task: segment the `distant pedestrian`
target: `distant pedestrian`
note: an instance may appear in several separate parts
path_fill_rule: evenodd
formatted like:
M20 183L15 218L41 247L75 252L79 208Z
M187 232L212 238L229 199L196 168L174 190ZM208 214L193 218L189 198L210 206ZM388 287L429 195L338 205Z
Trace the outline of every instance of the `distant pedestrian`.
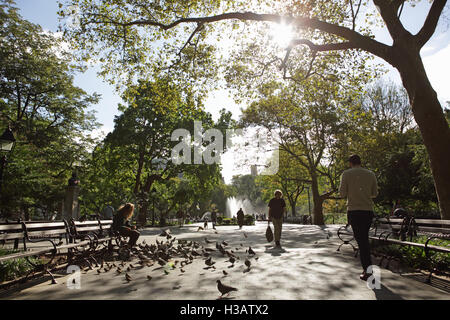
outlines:
M114 219L113 218L115 209L114 211L114 209L111 205L107 205L103 211L102 213L103 219L108 220Z
M272 221L274 228L274 235L276 248L281 248L281 234L282 230L283 216L286 211L286 204L282 196L283 195L281 190L277 190L273 193L275 197L270 200L268 205L269 209L269 216L268 218L269 222Z
M214 211L211 214L211 218L213 229L217 229L215 228L217 221L217 214L216 210L212 210Z
M360 279L366 281L371 275L367 270L372 264L370 252L369 237L369 230L374 216L373 207L373 200L378 194L377 180L375 174L371 171L361 167L361 158L357 155L352 155L348 160L350 169L344 171L341 177L339 192L342 198L347 198L347 209L348 223L351 225L356 242L357 241L360 253L360 258L363 269L363 273L360 275Z
M244 223L244 211L243 213L242 209L241 207L237 213L237 221L239 226L239 230L240 228L241 230Z
M131 226L129 221L133 214L134 210L134 205L131 203L127 203L121 206L117 211L113 218L112 230L118 231L121 236L128 237L130 238L127 245L130 249L135 245L140 235L135 226Z
M178 220L179 226L180 228L183 227L184 223L184 218L185 220L184 213L181 209L177 212L176 216Z

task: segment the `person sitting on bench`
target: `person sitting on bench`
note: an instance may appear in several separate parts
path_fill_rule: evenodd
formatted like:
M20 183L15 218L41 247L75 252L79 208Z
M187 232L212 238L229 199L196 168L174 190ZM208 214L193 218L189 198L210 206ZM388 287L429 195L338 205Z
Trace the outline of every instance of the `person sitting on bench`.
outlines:
M129 221L133 214L134 210L134 205L131 203L127 203L121 206L117 211L113 218L113 222L112 227L114 231L118 231L121 236L128 237L130 238L127 245L130 249L135 245L140 235L135 226L131 226Z

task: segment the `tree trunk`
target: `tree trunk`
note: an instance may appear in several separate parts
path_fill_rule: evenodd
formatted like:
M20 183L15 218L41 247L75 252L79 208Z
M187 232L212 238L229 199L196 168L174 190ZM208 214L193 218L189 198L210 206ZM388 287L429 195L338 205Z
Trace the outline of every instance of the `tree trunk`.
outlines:
M312 173L314 174L311 174L311 186L313 201L313 215L312 224L317 225L324 225L323 210L323 200L319 193L318 186L318 182L316 174Z
M445 117L443 110L435 92L430 83L426 74L419 52L411 48L409 43L405 43L402 47L398 48L398 57L394 60L396 64L395 66L401 75L402 81L408 93L414 117L420 131L430 159L430 165L433 176L442 219L450 220L450 129Z

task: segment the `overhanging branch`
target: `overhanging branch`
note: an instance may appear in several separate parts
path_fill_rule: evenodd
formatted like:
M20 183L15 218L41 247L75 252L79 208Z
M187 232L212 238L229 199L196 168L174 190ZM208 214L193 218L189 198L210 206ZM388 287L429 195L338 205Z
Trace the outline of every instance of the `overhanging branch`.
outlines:
M416 35L416 40L419 48L422 48L425 44L431 37L434 33L438 22L444 8L446 4L447 0L434 0L431 7L423 26L420 31Z

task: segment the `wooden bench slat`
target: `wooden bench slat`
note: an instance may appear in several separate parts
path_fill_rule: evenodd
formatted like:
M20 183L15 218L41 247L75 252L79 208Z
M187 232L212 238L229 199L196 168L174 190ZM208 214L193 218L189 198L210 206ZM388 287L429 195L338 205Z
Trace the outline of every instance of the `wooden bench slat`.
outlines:
M76 226L80 226L93 225L97 225L99 224L98 221L82 221L84 222L75 221L74 224Z
M82 227L78 228L78 227L76 228L77 232L93 231L95 230L96 231L100 231L100 227L98 226L96 227Z
M414 221L418 224L429 224L442 225L446 225L450 226L450 220L431 219L430 219L414 219Z
M45 228L65 228L65 224L62 222L52 222L50 223L39 223L25 224L27 228L27 229L32 230L30 229Z
M23 232L19 232L21 233L10 233L0 234L0 240L18 239L22 239L25 236Z
M47 248L45 249L37 250L33 250L24 252L20 252L4 256L0 256L0 262L1 262L13 259L23 258L37 255L51 252L54 249L52 248Z
M421 231L425 232L429 232L440 233L450 234L450 229L444 228L428 227L424 226L420 226L415 229L419 232Z
M28 236L31 237L42 237L54 235L61 235L66 233L66 231L64 230L43 230L41 231L36 231L28 232Z
M20 224L10 224L6 225L0 225L0 231L4 231L17 230L22 230L22 225Z
M395 218L391 219L384 218L380 218L379 220L378 218L378 222L387 223L397 223L401 224L403 221L403 219L399 219Z

